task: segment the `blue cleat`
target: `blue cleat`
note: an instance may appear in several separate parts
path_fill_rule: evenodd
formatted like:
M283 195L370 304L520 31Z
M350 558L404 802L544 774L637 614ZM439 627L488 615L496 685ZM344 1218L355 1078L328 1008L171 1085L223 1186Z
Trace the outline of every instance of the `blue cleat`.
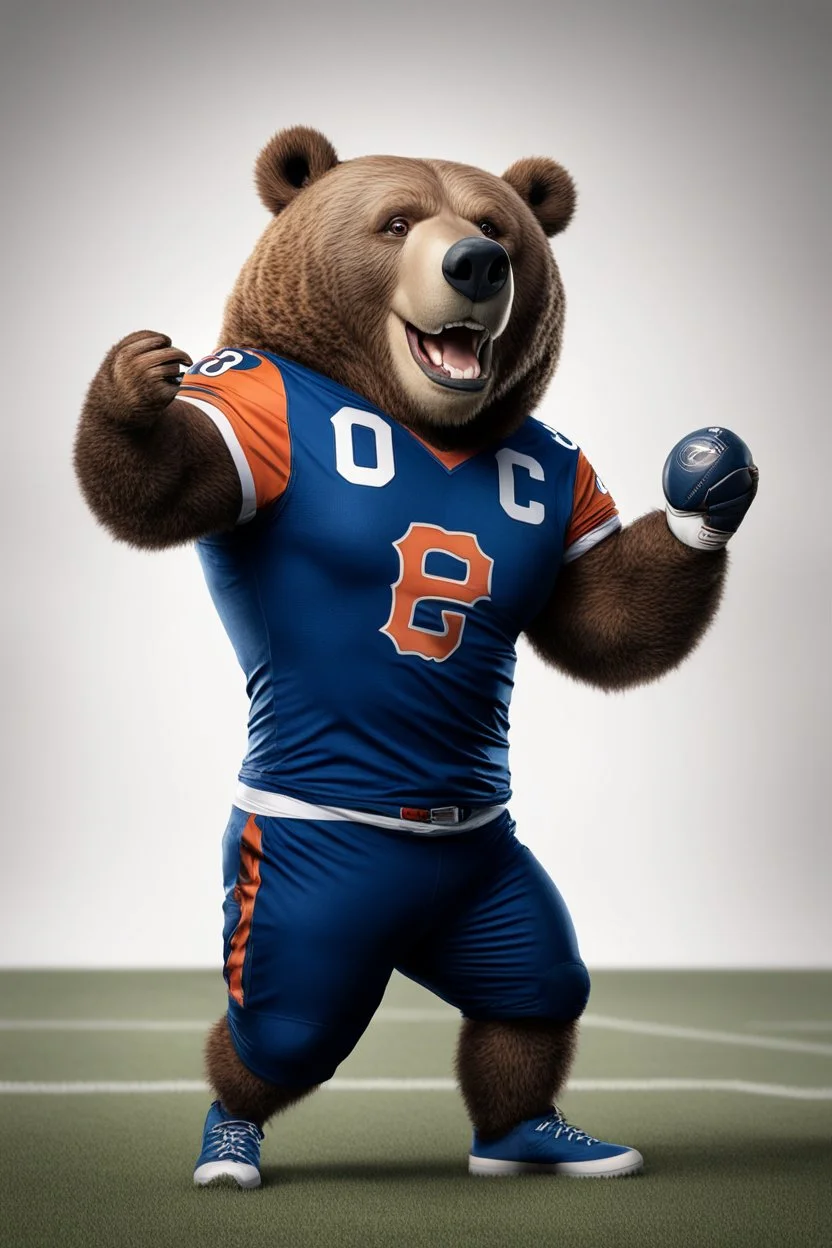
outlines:
M255 1188L260 1186L260 1144L264 1137L262 1130L255 1124L244 1119L236 1118L225 1110L218 1100L213 1102L208 1112L203 1133L202 1148L194 1173L194 1183L203 1186L225 1179L232 1179L241 1188Z
M639 1152L631 1148L601 1141L567 1123L558 1107L554 1106L551 1113L525 1121L499 1139L487 1142L480 1141L475 1133L469 1160L469 1174L481 1176L513 1176L528 1173L562 1174L573 1177L613 1178L636 1174L643 1168L643 1158Z

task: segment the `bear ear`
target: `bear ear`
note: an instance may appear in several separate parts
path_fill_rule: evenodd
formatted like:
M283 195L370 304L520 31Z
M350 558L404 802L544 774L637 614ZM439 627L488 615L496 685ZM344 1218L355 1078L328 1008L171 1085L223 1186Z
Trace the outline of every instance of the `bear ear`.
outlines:
M255 168L255 181L260 199L268 210L277 215L309 184L321 177L339 162L333 145L322 133L309 127L297 126L277 132L264 147L258 157Z
M535 215L547 236L553 236L566 228L572 217L576 203L576 189L570 174L560 165L551 159L542 157L529 157L516 161L502 176L520 196Z

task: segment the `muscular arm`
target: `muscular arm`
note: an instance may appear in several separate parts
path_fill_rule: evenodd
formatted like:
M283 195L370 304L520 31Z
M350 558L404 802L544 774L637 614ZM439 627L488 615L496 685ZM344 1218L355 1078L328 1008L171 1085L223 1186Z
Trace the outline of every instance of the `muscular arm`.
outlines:
M717 611L727 564L726 551L697 551L683 544L669 531L664 513L652 511L562 568L549 601L526 633L538 655L575 678L612 692L656 679L679 664L699 641Z
M186 354L171 346L169 338L143 330L120 341L108 354L88 390L73 452L76 473L87 503L99 520L118 538L133 545L151 549L183 543L234 526L241 507L241 489L235 465L218 430L204 414L192 405L170 398L180 362L192 362Z

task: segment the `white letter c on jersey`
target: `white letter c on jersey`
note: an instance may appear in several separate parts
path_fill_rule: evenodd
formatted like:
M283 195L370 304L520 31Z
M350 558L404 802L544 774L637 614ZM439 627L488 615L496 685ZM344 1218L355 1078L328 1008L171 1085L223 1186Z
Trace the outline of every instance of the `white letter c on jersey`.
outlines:
M534 481L545 481L544 471L539 462L532 457L504 447L496 453L499 475L499 494L501 506L511 518L527 523L536 525L542 523L545 515L545 508L542 502L533 500L526 504L520 504L516 501L514 467L523 468Z

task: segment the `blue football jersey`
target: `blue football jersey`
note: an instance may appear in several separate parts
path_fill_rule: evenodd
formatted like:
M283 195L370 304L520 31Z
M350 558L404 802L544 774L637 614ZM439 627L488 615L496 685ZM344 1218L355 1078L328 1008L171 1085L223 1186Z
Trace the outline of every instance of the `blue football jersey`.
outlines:
M243 503L236 530L203 538L196 544L210 592L245 674L250 701L249 744L239 779L253 788L313 803L363 810L487 806L509 798L508 731L518 635L533 620L551 593L563 560L577 557L621 525L614 502L576 445L531 417L507 439L476 452L442 453L356 394L305 368L264 351L224 348L191 367L177 396L208 414L222 433L240 475Z

